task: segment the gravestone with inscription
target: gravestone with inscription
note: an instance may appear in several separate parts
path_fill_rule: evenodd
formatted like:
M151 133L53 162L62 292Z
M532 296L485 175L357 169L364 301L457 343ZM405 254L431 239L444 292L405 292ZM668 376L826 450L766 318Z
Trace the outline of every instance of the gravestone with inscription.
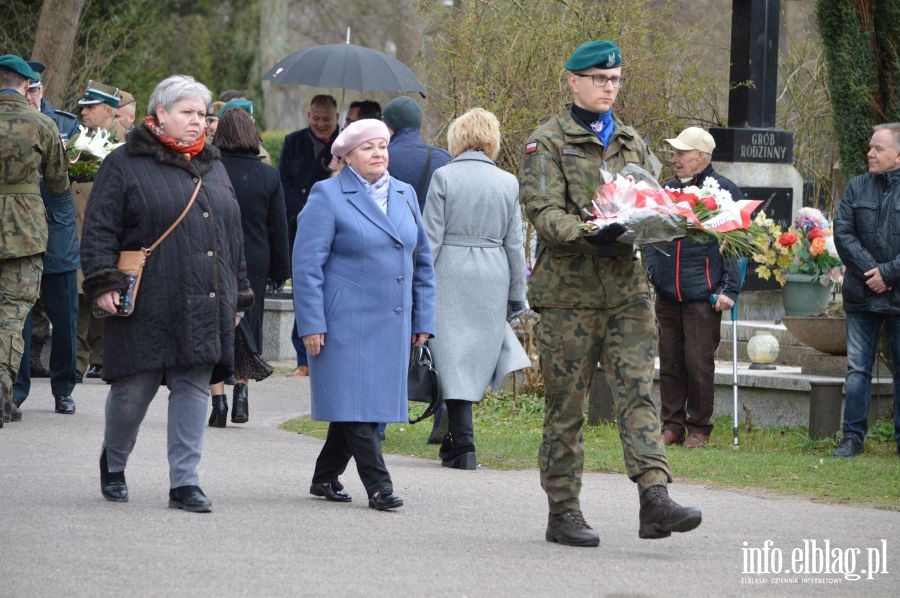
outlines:
M731 60L728 127L708 129L716 141L713 159L716 170L736 182L750 199L760 199L765 202L760 208L781 225L788 225L802 204L803 177L793 166L793 135L789 132L775 129L778 42L780 7L780 0L734 0L731 33ZM765 281L756 276L751 266L739 304L740 319L776 320L783 316L779 284L772 278Z

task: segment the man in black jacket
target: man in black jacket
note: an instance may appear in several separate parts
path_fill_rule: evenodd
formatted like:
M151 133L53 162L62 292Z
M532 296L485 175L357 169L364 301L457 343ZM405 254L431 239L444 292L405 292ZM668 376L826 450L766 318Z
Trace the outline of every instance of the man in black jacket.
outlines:
M852 457L862 453L867 428L871 389L872 368L876 357L880 331L884 326L893 359L894 417L894 438L900 455L900 240L896 208L900 203L900 123L875 125L868 154L868 173L853 178L842 195L835 223L835 244L845 269L842 291L846 320L848 370L845 383L845 401L841 443L833 453L834 457Z
M330 177L331 145L339 133L337 105L335 98L329 95L316 95L311 101L310 108L307 115L310 127L291 133L285 138L278 166L284 191L288 225L288 235L291 256L297 229L297 216L305 205L312 186L317 182ZM297 354L297 366L288 376L308 376L308 368L306 351L297 333L295 324L292 336L292 342Z
M655 310L660 332L658 349L660 364L661 417L663 421L663 440L666 445L681 444L686 448L697 448L707 443L711 432L714 401L714 355L720 341L721 313L733 306L740 289L739 272L735 261L722 259L719 244L714 240L702 243L687 237L668 243L662 250L650 245L645 246L644 255L649 277L656 290ZM720 188L729 192L735 201L743 198L743 194L736 184L715 172L711 165L711 155L715 146L714 138L702 128L688 127L675 138L665 141L675 149L671 161L677 175L665 183L668 188L677 189L692 186L700 187L709 176L718 182Z

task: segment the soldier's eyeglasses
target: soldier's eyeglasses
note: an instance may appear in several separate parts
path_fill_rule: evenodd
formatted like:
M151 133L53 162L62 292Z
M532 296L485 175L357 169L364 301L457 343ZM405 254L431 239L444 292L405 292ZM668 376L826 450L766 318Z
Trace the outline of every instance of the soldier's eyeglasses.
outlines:
M572 73L577 76L585 78L588 77L592 79L592 82L595 87L604 87L607 83L611 83L614 88L619 88L623 86L625 81L625 77L608 77L604 75L590 74Z

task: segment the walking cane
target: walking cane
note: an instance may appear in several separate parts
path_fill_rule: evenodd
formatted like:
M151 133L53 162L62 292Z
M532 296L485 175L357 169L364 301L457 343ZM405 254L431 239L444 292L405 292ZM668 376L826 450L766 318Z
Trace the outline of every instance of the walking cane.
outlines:
M738 374L738 337L737 330L738 308L738 300L735 300L730 313L732 325L732 364L733 398L733 450L739 450L739 438L738 433L739 423ZM738 270L738 288L741 289L745 280L748 258L742 257L736 259ZM714 305L718 299L718 295L712 294L709 301Z

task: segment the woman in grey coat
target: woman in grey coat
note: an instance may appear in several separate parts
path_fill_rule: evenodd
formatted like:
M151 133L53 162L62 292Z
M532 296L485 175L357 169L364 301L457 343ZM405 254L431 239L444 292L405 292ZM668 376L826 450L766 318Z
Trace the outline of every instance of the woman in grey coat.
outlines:
M433 255L437 285L437 335L429 343L448 410L450 432L439 449L443 467L472 470L477 466L471 404L480 400L489 385L498 386L509 372L532 365L507 322L507 314L525 310L526 282L521 216L518 200L518 183L515 176L497 167L493 161L499 151L501 138L499 123L495 115L477 107L453 121L448 130L448 144L453 160L433 174L425 204L424 219Z
M81 243L84 292L97 309L113 314L121 308L121 292L127 285L125 274L116 267L120 251L149 247L179 218L199 184L196 199L179 223L146 260L140 291L131 316L103 319L103 376L111 384L106 402L104 435L100 461L101 492L109 501L123 502L129 500L124 471L147 409L162 384L168 387L168 454L170 481L169 506L193 512L209 512L212 504L199 486L198 469L206 420L208 384L225 378L233 361L234 329L238 312L251 306L253 298L245 272L239 207L229 178L219 159L219 150L205 144L204 117L210 98L209 89L189 76L177 75L161 81L151 95L146 120L127 135L125 146L114 150L102 163L87 205Z

